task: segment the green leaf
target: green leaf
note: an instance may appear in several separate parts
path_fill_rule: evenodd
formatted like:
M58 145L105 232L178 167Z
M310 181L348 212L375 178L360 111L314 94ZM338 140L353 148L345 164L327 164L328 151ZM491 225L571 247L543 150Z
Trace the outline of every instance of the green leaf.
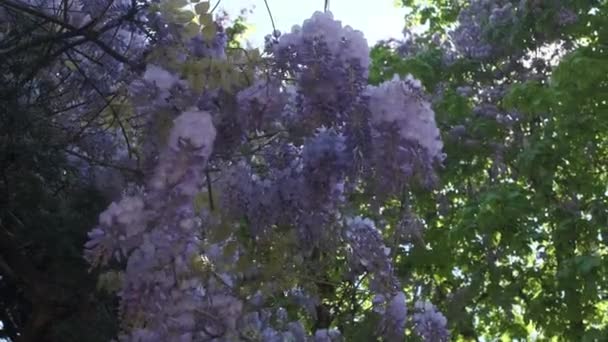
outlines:
M212 230L211 231L209 235L209 241L214 242L219 242L227 240L232 234L234 230L234 226L229 223L224 223Z
M598 256L581 256L578 260L578 267L579 271L583 274L587 274L591 272L593 270L601 265L601 258Z
M189 0L169 0L164 2L163 2L161 6L162 6L167 10L170 12L183 8L189 4Z
M209 26L214 26L214 23L212 14L206 13L204 13L199 15L199 24L204 27Z
M177 13L173 16L173 18L174 22L178 24L186 24L190 22L194 19L195 15L193 12L189 11L181 11Z
M69 60L67 60L64 62L65 64L70 70L75 71L77 70L76 64Z
M194 22L190 21L190 22L186 24L183 30L184 34L184 38L189 39L193 38L194 37L198 34L200 33L200 26Z
M104 290L110 293L113 293L119 290L122 286L122 281L123 273L118 271L108 271L101 274L98 279L97 286L97 290Z
M344 336L347 341L360 342L369 342L378 341L377 332L378 323L380 322L380 317L377 313L373 312L367 312L362 320L354 324L348 326L348 328L344 329Z
M211 42L215 38L217 31L215 25L208 25L203 27L202 32L203 37L207 42Z
M195 212L199 213L209 205L207 193L202 191L195 195L193 204L194 206Z
M223 250L223 254L225 258L231 259L234 255L237 250L238 246L239 246L238 241L229 241L225 246Z
M204 1L195 5L195 10L196 14L201 15L206 14L210 8L210 4L209 1Z

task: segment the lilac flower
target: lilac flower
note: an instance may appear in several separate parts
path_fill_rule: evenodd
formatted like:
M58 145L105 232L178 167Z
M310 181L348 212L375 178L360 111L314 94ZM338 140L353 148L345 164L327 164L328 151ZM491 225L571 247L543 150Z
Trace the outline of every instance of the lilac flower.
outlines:
M415 333L419 336L426 342L441 342L448 341L449 337L449 332L447 329L447 325L446 318L437 310L435 306L428 302L416 302L415 307L415 312L413 316L414 328Z
M405 333L405 326L407 318L407 308L405 295L403 292L399 292L387 303L383 318L384 334L388 341L402 341Z
M345 239L349 245L349 260L356 268L359 264L367 271L373 274L373 281L371 285L372 290L376 292L383 293L391 292L395 288L396 282L393 273L393 267L389 257L390 253L390 249L384 245L382 236L375 226L374 222L369 219L358 217L346 219L346 223Z
M443 158L441 152L443 147L435 121L434 114L429 103L422 98L421 93L421 83L409 76L404 80L400 80L396 75L391 81L385 82L378 86L369 86L367 92L370 99L370 108L372 115L372 121L377 124L384 123L396 123L403 138L407 139L419 144L424 147L432 158Z
M557 14L557 21L559 25L564 26L571 25L577 22L578 20L578 15L572 10L568 8L560 8Z

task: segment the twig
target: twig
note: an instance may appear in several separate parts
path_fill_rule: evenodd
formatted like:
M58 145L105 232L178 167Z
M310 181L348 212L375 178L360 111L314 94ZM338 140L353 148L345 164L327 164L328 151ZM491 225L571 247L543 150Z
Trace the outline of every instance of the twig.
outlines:
M97 160L82 154L73 151L66 148L62 150L66 153L74 156L84 160L94 165L97 165L103 167L112 168L118 170L132 173L138 176L142 176L142 171L135 169L130 168L112 164Z
M69 52L65 52L71 62L75 65L75 67L85 80L85 82L89 83L94 90L100 97L102 100L106 101L107 106L110 110L114 119L118 124L126 144L127 144L127 150L130 158L132 158L133 150L129 140L127 132L123 124L118 115L112 106L110 101L107 100L104 95L96 85L92 81L80 67L75 59L71 56Z
M221 2L221 0L218 0L217 2L209 12L209 13L213 13L217 7L218 7Z
M89 23L82 28L78 28L70 24L35 10L35 9L5 0L1 0L0 5L15 10L21 11L55 24L71 32L76 32L99 47L103 51L115 59L127 65L136 70L139 66L114 50L99 39L100 32L89 30L89 28L95 20Z
M264 0L265 5L270 18L273 29L273 36L276 31L276 28L274 20L269 6L267 0Z
M214 212L215 208L213 200L212 188L210 176L210 171L208 170L206 170L206 180L208 192L208 198L209 202L210 210Z

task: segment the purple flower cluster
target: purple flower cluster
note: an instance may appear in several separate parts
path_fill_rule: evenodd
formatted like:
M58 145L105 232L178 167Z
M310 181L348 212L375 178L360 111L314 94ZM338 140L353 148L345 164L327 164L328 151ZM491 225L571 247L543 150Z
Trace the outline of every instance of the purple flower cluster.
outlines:
M494 52L495 47L486 39L486 29L484 26L484 21L488 21L495 9L497 14L493 17L495 22L499 22L503 25L509 20L506 16L509 12L500 10L501 8L491 1L481 0L472 0L466 9L461 10L458 19L458 25L450 34L456 49L465 56L470 58L483 60L491 57Z
M435 306L427 302L416 302L415 307L415 311L413 316L414 328L415 333L419 336L426 342L444 342L449 340L449 332L447 328L447 322L445 317L437 310Z
M284 265L301 265L315 261L321 255L346 255L350 276L370 273L369 290L382 297L382 334L391 341L403 338L407 311L405 297L394 274L390 250L372 220L349 216L360 209L348 202L349 196L362 192L376 193L378 204L401 193L402 187L419 175L430 176L434 162L443 160L442 145L432 109L419 81L410 76L367 87L369 49L362 34L334 20L331 14L317 12L301 26L284 35L275 34L268 42L270 71L256 74L256 81L233 96L221 90L197 93L167 65L149 64L142 79L132 85L131 94L141 94L137 111L161 109L170 118L179 111L164 139L153 137L155 116L146 122L147 132L138 138L142 147L149 143L153 170L145 187L115 202L100 217L100 225L91 232L86 255L93 264L107 264L112 257L127 260L121 291L121 312L125 323L123 341L227 341L243 339L270 341L340 341L342 335L334 329L321 329L308 336L300 322L289 322L285 311L265 311L267 292L246 300L237 294L239 287L252 285L265 269L261 254L249 253L263 243L274 243L280 235L290 237L290 252L280 256ZM211 49L222 49L225 42L220 35L216 42L192 41L190 54L223 59ZM264 279L264 291L276 291L271 295L286 296L286 290L272 280ZM295 303L313 316L315 304L309 295ZM202 194L216 205L201 209L197 204ZM148 84L157 96L145 91ZM238 269L234 266L241 261L248 261Z
M211 307L203 298L224 298L220 309L223 313L240 310L240 301L213 292L215 287L202 284L193 267L193 262L200 257L200 233L202 222L192 208L193 197L201 186L203 169L211 153L215 130L208 113L192 111L184 113L177 118L171 132L168 146L161 157L156 172L149 185L138 194L123 197L120 201L112 203L100 216L99 226L90 233L90 240L86 246L86 255L91 263L104 265L112 258L127 259L121 292L121 315L136 326L121 340L128 341L148 340L153 341L164 341L179 338L184 341L191 340L195 334L207 334L203 328L208 324L198 310L211 310L219 304L212 302ZM220 317L222 326L230 325L230 317ZM199 329L195 328L199 319L204 321Z
M290 73L297 77L297 97L300 121L308 124L309 132L323 125L332 126L344 120L347 113L365 85L368 72L369 60L369 48L362 33L347 26L343 28L339 21L335 21L331 13L315 12L311 19L306 20L302 26L294 26L291 33L285 34L275 39L268 47L268 52L272 53L277 67L281 71Z
M554 13L553 24L560 26L566 26L578 22L578 16L574 10L568 7L561 1L550 2L548 6L540 1L521 0L517 4L508 0L474 0L469 2L467 6L460 11L458 18L458 25L449 33L457 51L464 56L469 58L483 61L505 56L512 53L508 48L509 44L504 45L504 40L496 37L505 37L519 25L529 19L533 20L547 12Z

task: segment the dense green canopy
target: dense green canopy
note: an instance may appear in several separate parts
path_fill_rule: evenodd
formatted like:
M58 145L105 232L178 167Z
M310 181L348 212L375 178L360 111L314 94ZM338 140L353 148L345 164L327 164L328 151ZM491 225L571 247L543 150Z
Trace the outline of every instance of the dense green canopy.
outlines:
M564 28L551 25L552 2L545 2L545 11L489 32L491 43L503 47L503 54L483 61L459 57L450 66L443 62L441 48L432 41L433 34L443 34L455 24L461 7L455 1L404 1L403 6L414 6L408 22L428 25L429 30L419 38L415 52L403 54L387 45L376 47L372 54L376 68L371 78L373 83L397 73L411 73L422 80L429 91L436 94L434 107L446 144L447 159L439 177L442 186L431 196L415 194L411 202L415 212L425 223L424 243L417 243L399 259L401 270L443 309L453 330L453 338L463 340L530 340L601 341L608 337L607 239L608 235L608 14L607 1L568 1L581 14L576 24ZM552 49L559 51L565 41L570 46L563 57L553 60L554 65L535 74L533 66L521 65L519 70L508 69L507 65L526 55L550 61ZM478 110L485 90L501 86L505 95L490 101L501 114L517 114L517 120L500 120L486 108ZM468 94L458 90L465 86L472 88Z

